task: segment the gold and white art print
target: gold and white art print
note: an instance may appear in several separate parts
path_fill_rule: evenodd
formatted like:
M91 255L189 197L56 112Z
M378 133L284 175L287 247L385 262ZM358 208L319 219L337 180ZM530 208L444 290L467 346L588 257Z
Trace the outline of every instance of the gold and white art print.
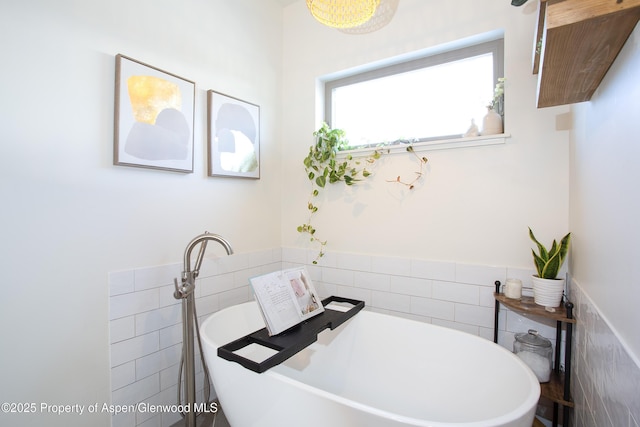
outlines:
M193 144L195 83L128 57L118 54L116 58L114 141L114 164L168 170L189 173L193 172Z

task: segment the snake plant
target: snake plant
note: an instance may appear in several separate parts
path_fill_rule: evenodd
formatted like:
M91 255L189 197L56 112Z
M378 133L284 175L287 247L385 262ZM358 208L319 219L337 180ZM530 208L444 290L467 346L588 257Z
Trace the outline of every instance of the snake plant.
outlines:
M535 242L538 248L538 254L532 248L532 252L534 261L538 275L538 277L546 279L555 279L561 266L562 266L568 252L571 232L562 238L559 244L554 240L549 251L536 239L530 227L529 229L529 236L533 242Z

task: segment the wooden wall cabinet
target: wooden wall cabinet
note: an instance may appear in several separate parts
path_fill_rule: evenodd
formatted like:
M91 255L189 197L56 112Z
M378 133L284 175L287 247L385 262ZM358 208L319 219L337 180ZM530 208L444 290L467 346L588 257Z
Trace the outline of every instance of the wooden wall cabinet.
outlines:
M538 23L534 49L533 72L538 75L537 104L538 108L588 101L595 91L640 19L640 0L540 0Z

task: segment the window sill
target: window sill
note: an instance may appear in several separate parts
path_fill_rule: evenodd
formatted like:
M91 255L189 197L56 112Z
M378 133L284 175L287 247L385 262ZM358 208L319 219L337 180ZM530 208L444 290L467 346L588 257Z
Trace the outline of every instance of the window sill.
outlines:
M406 143L359 149L355 149L338 152L338 156L342 157L348 154L355 156L366 153L367 154L375 150L383 150L390 154L406 152L406 148L410 145L413 147L415 152L429 151L460 148L505 144L507 139L511 137L511 134L500 134L472 137L464 137L413 143L410 144Z

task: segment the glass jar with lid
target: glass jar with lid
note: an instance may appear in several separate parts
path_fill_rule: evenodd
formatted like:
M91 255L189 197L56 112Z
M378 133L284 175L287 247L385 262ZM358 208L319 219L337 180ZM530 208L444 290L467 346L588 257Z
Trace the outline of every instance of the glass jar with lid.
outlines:
M514 348L514 353L524 361L532 370L538 379L540 383L548 382L550 377L552 362L552 344L550 340L538 334L536 330L531 329L526 333L518 333L515 335Z

